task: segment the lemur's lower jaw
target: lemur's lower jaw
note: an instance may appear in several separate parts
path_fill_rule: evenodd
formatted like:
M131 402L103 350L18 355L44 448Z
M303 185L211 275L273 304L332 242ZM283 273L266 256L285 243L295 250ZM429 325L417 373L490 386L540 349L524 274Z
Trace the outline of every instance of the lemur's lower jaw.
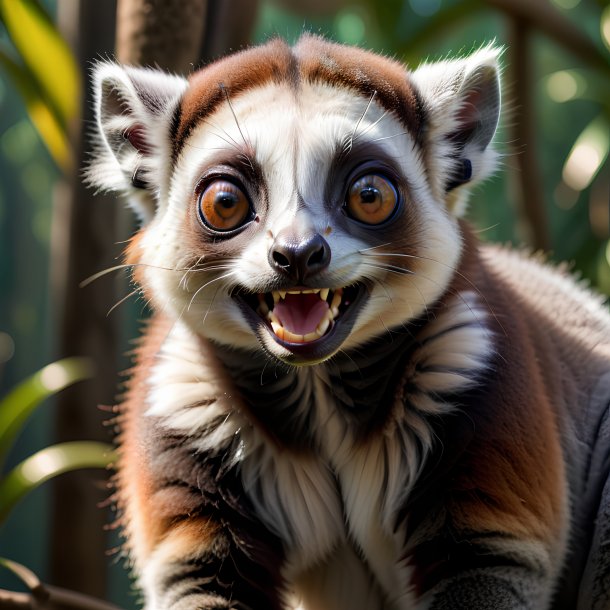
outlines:
M233 296L256 335L275 357L289 364L314 364L329 358L337 351L350 333L359 312L366 303L368 292L363 284L356 284L340 288L311 288L301 286L261 293L252 293L242 289L234 290Z

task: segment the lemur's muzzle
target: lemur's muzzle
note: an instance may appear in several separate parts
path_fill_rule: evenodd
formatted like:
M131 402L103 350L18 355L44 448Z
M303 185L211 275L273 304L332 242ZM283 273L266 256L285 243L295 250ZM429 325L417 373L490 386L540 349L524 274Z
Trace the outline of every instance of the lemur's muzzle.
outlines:
M304 282L327 268L331 259L331 252L330 247L324 238L318 233L310 232L304 235L299 235L289 228L277 234L268 253L268 259L272 268L287 276L298 285Z

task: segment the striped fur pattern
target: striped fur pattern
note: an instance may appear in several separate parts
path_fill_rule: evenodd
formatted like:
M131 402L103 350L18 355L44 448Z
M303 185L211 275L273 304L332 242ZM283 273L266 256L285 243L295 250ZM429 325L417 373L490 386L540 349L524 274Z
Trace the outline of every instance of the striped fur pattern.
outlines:
M125 253L136 283L156 311L145 329L121 412L117 501L132 566L148 610L276 609L291 610L606 609L610 606L603 584L610 575L605 528L591 529L608 477L608 445L600 441L610 393L602 382L610 360L610 319L600 302L563 273L525 255L479 244L462 216L471 186L494 171L496 155L490 144L499 116L498 51L488 46L465 58L424 65L413 71L388 58L305 36L292 48L278 39L223 59L184 78L103 63L95 71L100 139L88 176L92 184L126 194L143 223ZM231 220L237 205L248 203L228 231L209 222L206 194L220 184L213 212ZM370 203L392 206L380 221L369 221ZM357 218L351 207L353 190L366 215Z

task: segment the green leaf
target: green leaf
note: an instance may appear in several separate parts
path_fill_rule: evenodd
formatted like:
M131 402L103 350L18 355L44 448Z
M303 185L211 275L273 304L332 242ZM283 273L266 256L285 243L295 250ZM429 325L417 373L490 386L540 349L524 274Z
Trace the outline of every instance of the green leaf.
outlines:
M36 575L30 570L24 566L18 563L0 556L0 566L1 566L9 570L16 576L31 590L40 588L42 584Z
M43 400L53 394L78 381L86 379L92 376L92 368L89 360L84 358L67 358L48 365L18 385L6 396L0 402L0 468L3 464L9 450L24 424L35 409Z
M108 444L91 441L78 441L62 443L45 448L25 459L6 475L0 482L0 523L4 522L10 512L19 501L28 493L53 477L73 470L85 468L106 468L116 459L116 455L112 447Z
M35 78L43 95L63 126L67 125L69 120L77 116L81 87L80 76L74 56L47 13L37 0L0 0L0 18L3 22L10 37L25 65Z
M0 48L0 65L5 71L15 87L23 98L29 116L54 160L63 171L68 171L73 165L73 158L66 131L53 111L45 101L36 81L27 69L15 62L5 50Z

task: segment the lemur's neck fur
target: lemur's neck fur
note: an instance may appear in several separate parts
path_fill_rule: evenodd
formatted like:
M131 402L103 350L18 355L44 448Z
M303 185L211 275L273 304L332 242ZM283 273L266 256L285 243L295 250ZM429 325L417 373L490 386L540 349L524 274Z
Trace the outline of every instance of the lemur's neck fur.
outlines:
M394 400L395 389L406 363L416 347L416 334L425 323L424 318L406 327L376 338L359 349L337 354L331 361L309 367L290 367L242 350L231 350L218 346L217 353L251 411L251 415L260 422L269 434L283 444L295 448L313 445L309 416L299 418L298 413L309 414L314 410L316 397L310 392L303 393L303 386L311 384L316 378L324 385L344 416L354 426L370 432L372 426L377 426L387 417L387 409L381 413L378 405L391 405ZM300 426L294 423L300 419Z
M313 434L316 403L320 398L313 390L313 384L319 383L345 420L355 438L363 437L384 426L395 403L415 400L415 410L422 395L444 405L445 412L456 394L467 388L490 364L491 350L488 340L489 332L486 312L474 291L462 290L470 283L469 276L480 262L472 237L468 235L460 266L446 292L418 318L399 328L390 330L357 349L341 351L327 362L307 367L292 367L244 350L214 346L214 350L241 395L251 418L257 422L271 438L283 446L293 449L315 448L317 441ZM421 354L439 356L444 342L459 332L473 340L462 344L463 354L455 353L442 364L427 364ZM424 391L416 379L427 374L453 375L456 383L446 388L429 386ZM472 367L465 366L462 358L475 356ZM405 376L405 370L412 373Z

